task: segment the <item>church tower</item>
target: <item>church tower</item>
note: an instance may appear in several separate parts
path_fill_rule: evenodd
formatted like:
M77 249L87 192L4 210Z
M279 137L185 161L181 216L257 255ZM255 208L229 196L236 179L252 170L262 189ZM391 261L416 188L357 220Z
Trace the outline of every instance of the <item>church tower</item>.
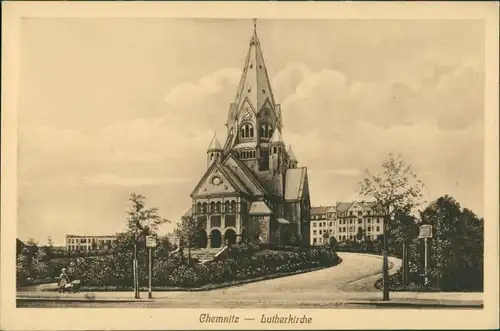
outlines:
M216 135L215 134L208 148L207 153L207 168L209 168L215 160L221 161L222 155L223 150L219 141Z
M283 137L282 116L280 106L275 101L257 32L255 20L240 80L235 97L230 104L226 125L227 129L227 138L223 146L214 134L207 151L207 169L191 193L192 205L186 215L194 217L204 230L205 237L201 236L197 247L220 248L226 243L231 244L247 240L254 243L265 244L307 245L309 240L310 202L307 168L297 166L297 160L291 148L287 149Z
M287 160L285 146L284 142L281 135L280 130L275 130L271 139L269 143L269 170L273 176L284 173L287 168Z
M255 172L267 172L271 171L270 167L269 152L270 141L275 131L281 129L282 125L280 106L275 102L260 43L257 33L256 21L254 19L254 27L242 73L234 101L231 103L226 124L227 130L227 138L224 148L225 152L233 150L246 165Z

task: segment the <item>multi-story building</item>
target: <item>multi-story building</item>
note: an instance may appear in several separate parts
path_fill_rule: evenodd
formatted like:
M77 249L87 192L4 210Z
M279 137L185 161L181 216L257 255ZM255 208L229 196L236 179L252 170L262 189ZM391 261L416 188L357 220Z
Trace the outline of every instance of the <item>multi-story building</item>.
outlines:
M290 146L286 146L283 137L283 114L274 97L267 71L260 42L254 24L254 31L251 38L239 85L234 100L230 105L226 124L227 128L227 137L223 146L215 135L207 151L207 169L191 193L192 206L185 216L192 217L202 225L204 239L200 246L211 248L219 248L227 242L229 244L245 240L267 244L292 244L309 245L310 203L307 168L298 166L298 160Z
M383 234L383 216L377 210L375 202L356 201L351 202L338 202L336 205L337 218L336 227L337 239L338 241L349 240L357 240L356 235L361 232L366 239L375 240L379 235Z
M337 241L352 240L358 240L357 233L362 233L363 237L374 240L383 233L383 217L378 213L374 202L355 201L351 202L337 202L335 206L326 206L312 207L311 210L310 244L316 246L327 244L331 237L335 237Z
M310 244L314 246L325 245L323 244L329 243L329 237L335 237L336 233L336 210L335 206L320 206L318 207L311 207L311 221Z
M116 235L98 236L93 236L71 235L66 235L66 248L68 251L89 250L97 250L108 249L112 247L115 243L117 238Z

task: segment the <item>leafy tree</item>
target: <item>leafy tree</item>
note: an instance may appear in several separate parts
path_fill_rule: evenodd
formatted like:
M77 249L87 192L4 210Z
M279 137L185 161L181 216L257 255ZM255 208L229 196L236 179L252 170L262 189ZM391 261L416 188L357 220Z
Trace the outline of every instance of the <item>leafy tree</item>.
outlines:
M338 243L335 237L333 236L331 236L329 242L330 248L334 249L336 248Z
M16 261L17 281L23 281L29 278L33 279L42 278L46 277L48 273L48 262L49 258L45 251L40 248L37 243L34 239L30 238L22 249L20 254L16 257Z
M382 171L375 174L365 169L365 176L363 180L360 184L360 194L374 200L377 213L383 216L383 231L384 235L383 256L383 285L384 289L383 296L383 300L389 300L388 267L388 225L395 217L397 213L408 213L414 210L421 204L423 184L417 177L410 165L406 164L400 155L389 154L389 159L382 164Z
M129 240L128 244L133 246L134 258L134 273L136 294L136 298L140 297L138 292L139 284L138 252L138 245L144 246L146 236L152 235L156 234L158 227L162 224L169 222L168 220L159 216L157 208L147 208L145 204L146 200L145 196L136 193L132 193L129 198L131 204L127 212L128 217L127 218L128 230L126 235L122 239ZM127 242L121 244L127 246Z
M445 195L430 204L421 214L422 224L429 224L433 226L433 236L429 241L428 254L429 276L438 288L449 291L474 290L481 291L483 287L484 239L484 220L479 218L469 209L462 209L459 203L449 196ZM423 250L416 250L415 262L420 264L423 259Z
M181 243L181 247L186 245L188 249L188 264L191 264L191 250L196 244L200 239L202 235L204 230L201 224L195 221L194 217L183 217L180 222L175 232Z

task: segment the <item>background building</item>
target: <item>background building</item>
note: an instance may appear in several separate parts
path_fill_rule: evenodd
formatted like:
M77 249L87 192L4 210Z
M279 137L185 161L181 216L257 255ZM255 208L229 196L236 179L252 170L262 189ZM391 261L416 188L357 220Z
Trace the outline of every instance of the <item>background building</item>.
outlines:
M99 236L90 236L70 235L66 235L66 248L68 251L89 250L97 250L108 249L112 247L116 241L117 237L115 235Z
M352 240L358 240L356 236L360 232L367 239L374 240L383 233L383 217L377 212L374 202L354 201L352 202L337 202L335 206L320 206L311 208L311 219L310 244L316 246L323 245L329 242L329 237L335 237L337 241Z
M352 202L338 202L336 205L337 218L336 227L337 239L338 241L349 240L356 240L356 235L359 233L363 233L365 237L371 240L374 240L383 233L383 218L378 211L374 202L354 201Z
M311 225L310 240L310 244L314 246L325 245L323 244L329 243L329 238L336 235L336 210L335 206L321 206L317 207L311 207Z

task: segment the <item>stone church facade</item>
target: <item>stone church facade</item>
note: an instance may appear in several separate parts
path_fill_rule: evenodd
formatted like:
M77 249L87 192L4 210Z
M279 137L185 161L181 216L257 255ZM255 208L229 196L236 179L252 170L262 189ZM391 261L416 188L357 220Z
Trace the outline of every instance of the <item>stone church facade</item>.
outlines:
M227 242L232 243L247 241L265 244L308 245L310 228L310 201L307 168L298 166L298 161L290 146L287 148L282 137L283 120L280 105L275 103L260 43L254 22L254 32L251 38L241 78L234 101L230 105L226 124L227 130L227 137L223 146L215 135L207 151L207 170L191 193L192 207L183 217L193 217L205 229L203 245L209 248L221 247Z

